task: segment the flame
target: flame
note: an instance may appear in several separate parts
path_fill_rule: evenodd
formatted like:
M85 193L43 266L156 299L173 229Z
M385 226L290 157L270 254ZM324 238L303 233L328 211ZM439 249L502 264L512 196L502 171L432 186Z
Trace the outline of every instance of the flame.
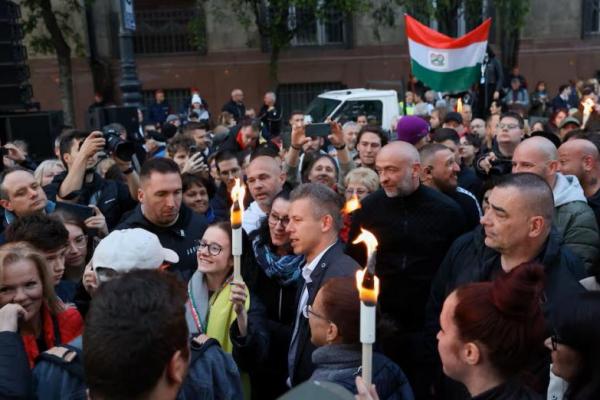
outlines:
M587 99L581 103L583 107L583 114L586 115L590 115L593 110L593 108L595 104L593 99L589 98Z
M357 192L354 192L351 198L346 202L344 207L342 211L344 213L349 214L361 208L361 204L356 193Z
M363 242L364 242L367 248L367 254L368 258L372 257L373 253L377 250L378 242L374 235L369 231L361 227L361 234L354 240L353 244L357 244Z
M456 108L456 112L461 113L463 110L463 106L462 99L460 98L458 98Z
M241 179L236 177L235 183L231 191L231 196L233 204L231 210L231 224L233 228L238 228L242 224L243 212L243 204L246 190L244 185L241 184Z
M356 275L356 280L357 288L359 292L359 297L361 301L368 305L375 305L379 294L379 290L380 284L379 280L376 276L369 273L366 268L361 270L357 270Z

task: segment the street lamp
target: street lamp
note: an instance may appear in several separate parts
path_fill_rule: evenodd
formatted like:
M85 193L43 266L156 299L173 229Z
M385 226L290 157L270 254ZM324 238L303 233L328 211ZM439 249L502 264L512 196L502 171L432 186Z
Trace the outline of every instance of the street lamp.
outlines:
M121 23L119 29L119 41L121 65L121 75L119 85L122 95L122 102L124 106L130 106L141 107L141 103L142 97L140 92L141 84L138 79L137 74L133 46L133 33L136 28L133 4L133 0L120 0L120 7Z

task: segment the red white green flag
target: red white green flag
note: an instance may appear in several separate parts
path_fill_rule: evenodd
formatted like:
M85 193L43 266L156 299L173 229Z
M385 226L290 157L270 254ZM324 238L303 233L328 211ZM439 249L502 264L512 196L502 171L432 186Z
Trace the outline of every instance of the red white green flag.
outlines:
M433 90L445 92L458 92L467 90L481 78L481 65L484 59L491 22L490 18L473 30L459 38L452 38L438 32L420 23L409 15L405 15L406 31L413 75Z

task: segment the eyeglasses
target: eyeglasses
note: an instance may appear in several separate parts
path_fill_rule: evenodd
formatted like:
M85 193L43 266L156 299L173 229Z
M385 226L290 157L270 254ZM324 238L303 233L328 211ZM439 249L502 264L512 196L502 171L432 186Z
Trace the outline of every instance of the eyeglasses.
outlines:
M519 125L517 124L498 124L498 128L501 130L505 130L503 129L510 130L515 129L519 127Z
M87 236L85 235L80 235L68 243L78 249L83 249L87 247Z
M320 315L316 313L312 310L312 306L308 304L307 304L303 307L302 311L302 315L306 318L308 319L311 313L314 317L315 317L326 321L331 323L331 321L323 316Z
M369 191L364 189L355 189L357 190L351 189L346 189L345 192L346 196L352 196L355 192L358 197L366 196L365 195L369 194Z
M280 217L269 212L268 217L268 221L274 228L279 222L283 228L286 228L290 221L289 217L288 216L282 217Z
M201 240L198 243L199 249L198 247L198 251L202 251L200 250L207 248L210 255L215 256L219 255L222 251L223 247L215 243L208 243L207 241Z

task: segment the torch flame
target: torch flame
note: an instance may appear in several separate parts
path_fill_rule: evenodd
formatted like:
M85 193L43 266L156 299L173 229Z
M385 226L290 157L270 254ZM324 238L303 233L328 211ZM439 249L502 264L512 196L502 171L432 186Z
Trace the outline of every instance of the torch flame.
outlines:
M369 231L361 227L361 234L354 240L353 244L357 244L363 242L364 242L367 248L367 254L368 258L371 257L376 250L378 245L378 242L374 235Z
M236 178L235 183L231 191L231 196L233 204L231 210L231 221L232 227L237 228L242 224L243 210L243 205L246 189L245 191L245 186L241 184L240 178Z
M457 101L456 112L461 113L462 113L463 109L463 105L461 97L460 99L459 97Z
M361 204L356 193L357 192L354 192L351 198L346 202L342 212L346 214L349 214L361 208Z
M593 99L589 98L582 102L583 107L583 111L584 115L588 115L591 114L592 111L595 104Z
M372 274L367 271L367 267L361 270L357 270L356 275L356 280L357 288L359 292L359 297L361 301L368 305L375 305L379 294L379 290L380 285L379 278Z

